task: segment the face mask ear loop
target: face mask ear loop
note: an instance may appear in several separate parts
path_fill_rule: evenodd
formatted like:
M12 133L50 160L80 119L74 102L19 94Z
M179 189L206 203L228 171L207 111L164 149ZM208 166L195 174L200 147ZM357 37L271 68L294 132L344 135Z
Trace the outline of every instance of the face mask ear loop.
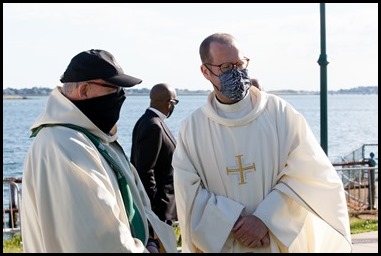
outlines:
M217 88L217 86L211 81L210 81L215 89L219 92L221 93L221 90Z

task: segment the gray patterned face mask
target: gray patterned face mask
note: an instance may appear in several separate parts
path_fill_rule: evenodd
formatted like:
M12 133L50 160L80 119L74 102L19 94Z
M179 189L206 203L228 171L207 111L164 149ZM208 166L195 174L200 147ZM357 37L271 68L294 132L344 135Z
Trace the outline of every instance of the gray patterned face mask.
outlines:
M234 101L239 101L241 100L245 97L248 90L252 84L251 83L250 77L248 75L248 71L247 69L239 70L237 68L233 68L233 69L227 72L220 74L219 77L220 81L221 89L220 91L222 95Z

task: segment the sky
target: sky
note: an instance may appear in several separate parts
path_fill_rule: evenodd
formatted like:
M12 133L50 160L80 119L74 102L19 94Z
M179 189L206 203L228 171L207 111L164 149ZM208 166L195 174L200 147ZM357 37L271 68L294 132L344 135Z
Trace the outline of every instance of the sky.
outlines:
M250 77L256 78L265 90L297 90L320 91L320 68L318 61L321 54L321 19L319 3L234 3L220 4L202 3L97 3L3 3L3 88L21 88L44 87L53 88L61 84L59 80L72 58L80 52L92 49L103 49L112 53L126 74L140 78L144 81L133 88L151 88L154 84L165 82L178 89L199 90L213 90L211 83L205 79L200 70L199 44L208 36L217 32L231 33L238 41L244 55L251 60L248 67ZM326 52L328 61L327 70L327 90L349 89L361 86L378 86L378 3L325 3Z

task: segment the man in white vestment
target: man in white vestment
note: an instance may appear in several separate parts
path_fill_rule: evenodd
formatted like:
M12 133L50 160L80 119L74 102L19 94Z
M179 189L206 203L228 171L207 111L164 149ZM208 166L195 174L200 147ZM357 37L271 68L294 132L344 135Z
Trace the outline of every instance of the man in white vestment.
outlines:
M111 53L103 50L94 49L80 53L73 57L61 79L63 86L57 86L48 97L46 106L31 128L34 139L28 151L24 164L22 188L21 227L24 253L64 253L122 253L149 252L158 253L160 241L166 252L177 252L176 243L173 228L159 219L152 211L149 199L135 169L130 163L118 141L117 123L122 105L126 98L124 88L131 87L142 82L142 80L125 74ZM151 226L155 233L150 236L149 231Z
M173 156L174 180L177 210L182 240L182 252L233 253L254 252L258 253L295 252L351 252L351 242L349 220L345 194L341 180L329 159L317 141L303 116L285 101L278 97L259 90L252 85L248 72L249 60L240 49L235 38L226 33L217 33L207 37L200 45L201 69L203 75L214 87L205 105L196 110L182 122L178 135L176 148Z

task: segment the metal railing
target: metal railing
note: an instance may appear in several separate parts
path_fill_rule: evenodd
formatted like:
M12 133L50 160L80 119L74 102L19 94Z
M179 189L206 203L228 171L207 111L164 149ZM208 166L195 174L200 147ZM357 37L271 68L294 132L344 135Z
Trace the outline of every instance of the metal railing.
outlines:
M347 167L336 169L343 182L346 195L347 199L347 203L349 211L359 212L363 212L370 211L378 209L378 176L377 179L375 173L378 172L378 166L374 167Z
M378 156L378 144L363 144L362 146L354 150L348 154L342 157L340 163L333 163L343 183L347 198L347 203L349 211L360 212L378 210L378 162L377 164Z
M13 234L21 232L21 222L20 218L21 202L21 179L17 178L3 178L3 234Z

